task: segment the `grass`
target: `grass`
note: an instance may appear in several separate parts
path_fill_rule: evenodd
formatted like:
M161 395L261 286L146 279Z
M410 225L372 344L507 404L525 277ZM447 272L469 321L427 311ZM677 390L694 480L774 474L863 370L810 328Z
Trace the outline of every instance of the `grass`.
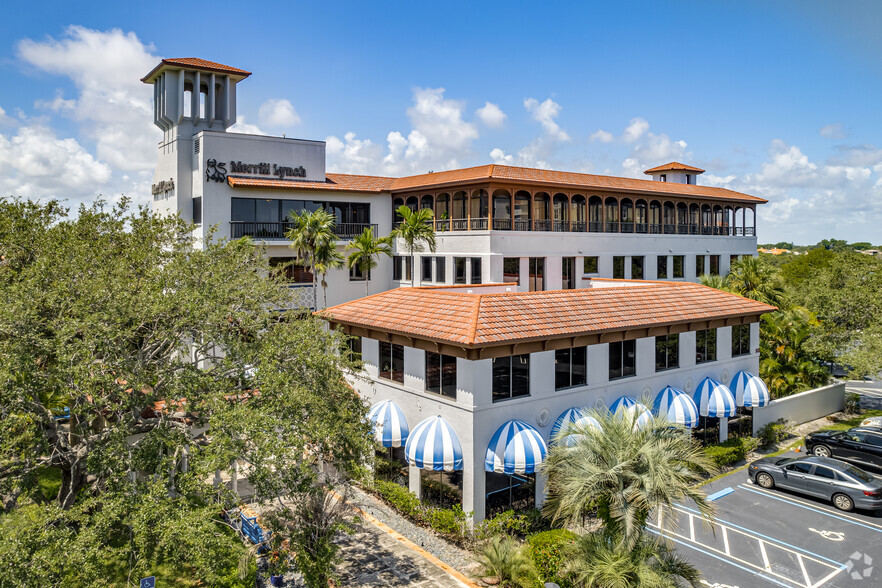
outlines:
M851 428L859 426L864 419L868 417L882 416L882 410L867 410L861 414L845 420L830 424L829 426L825 426L820 429L827 430L847 430Z

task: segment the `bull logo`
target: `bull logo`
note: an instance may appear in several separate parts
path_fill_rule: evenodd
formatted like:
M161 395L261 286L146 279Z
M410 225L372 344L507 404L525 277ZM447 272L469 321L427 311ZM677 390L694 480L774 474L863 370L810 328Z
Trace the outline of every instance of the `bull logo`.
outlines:
M225 182L227 171L225 166L226 164L222 162L218 163L216 159L210 159L206 161L206 181Z

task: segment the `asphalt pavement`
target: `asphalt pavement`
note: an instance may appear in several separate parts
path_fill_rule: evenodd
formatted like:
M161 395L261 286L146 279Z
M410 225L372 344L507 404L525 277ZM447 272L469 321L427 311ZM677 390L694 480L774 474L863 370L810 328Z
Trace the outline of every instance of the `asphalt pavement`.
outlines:
M661 532L675 543L678 551L702 572L705 585L720 588L778 587L825 588L848 587L865 588L882 586L882 513L865 511L841 512L825 501L778 489L766 490L748 482L747 470L741 470L708 485L706 490L717 510L714 524L703 521L692 504L682 504L671 519L653 521L649 529L656 533Z

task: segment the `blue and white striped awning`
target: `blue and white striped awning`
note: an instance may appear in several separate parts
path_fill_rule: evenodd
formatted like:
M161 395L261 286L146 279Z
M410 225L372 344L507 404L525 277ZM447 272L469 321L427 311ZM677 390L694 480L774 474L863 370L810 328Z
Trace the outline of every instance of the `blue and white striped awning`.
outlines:
M762 379L757 376L742 370L735 374L730 385L730 390L734 394L736 406L751 407L761 407L767 405L770 400L770 395L768 389Z
M652 420L652 414L647 407L633 398L628 396L622 396L613 402L609 409L611 413L634 421L634 429L640 429L650 424Z
M656 395L652 409L657 416L664 416L673 423L690 428L697 426L699 419L699 414L697 406L691 397L684 392L670 386L666 386Z
M693 399L699 410L700 415L708 417L732 417L736 415L736 405L734 396L727 386L709 377L705 377L700 383L693 394Z
M409 464L418 468L437 471L454 471L463 469L463 453L461 445L455 432L449 423L442 416L434 416L421 421L410 434L405 445L405 455Z
M385 447L390 448L402 447L406 443L409 433L408 425L402 409L391 400L383 400L372 407L368 414L368 420L374 423L376 440Z
M601 427L600 423L592 417L585 414L582 408L573 407L563 412L557 419L552 427L550 434L550 440L551 444L560 444L564 446L570 447L575 445L577 440L575 434L568 434L568 430L572 427L589 427L600 429Z
M513 474L530 474L535 472L536 468L545 458L547 454L546 444L537 430L525 422L518 420L510 420L501 426L493 436L488 447L485 460L485 470L498 473Z

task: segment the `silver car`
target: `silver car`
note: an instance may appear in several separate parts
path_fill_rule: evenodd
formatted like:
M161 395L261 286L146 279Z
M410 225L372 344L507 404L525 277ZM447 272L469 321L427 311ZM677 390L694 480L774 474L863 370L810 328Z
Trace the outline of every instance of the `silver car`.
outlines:
M769 489L778 487L832 501L833 505L840 510L850 511L856 508L871 510L882 509L882 480L848 463L832 458L814 456L792 457L779 457L762 458L750 464L748 468L749 479L761 487Z

